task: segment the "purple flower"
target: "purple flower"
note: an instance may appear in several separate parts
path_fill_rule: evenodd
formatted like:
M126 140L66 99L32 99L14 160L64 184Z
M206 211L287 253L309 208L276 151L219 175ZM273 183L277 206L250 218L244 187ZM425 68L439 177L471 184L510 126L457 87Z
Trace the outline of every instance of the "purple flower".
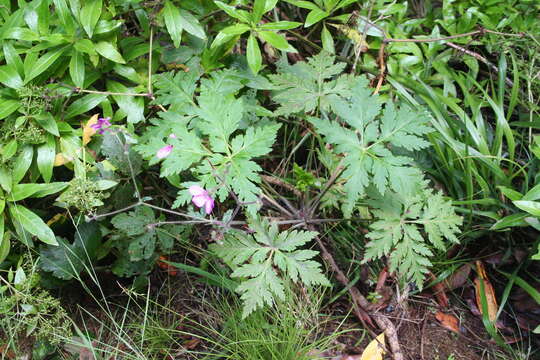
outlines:
M110 117L105 117L107 118L98 118L97 123L95 124L90 125L90 127L97 131L99 134L103 134L111 125L110 121Z
M162 159L166 157L172 152L173 146L174 145L166 145L157 151L156 155L158 159Z
M204 206L206 214L210 214L214 207L214 199L210 196L208 192L201 187L196 185L194 185L189 187L189 191L192 196L192 201L197 207L201 208Z

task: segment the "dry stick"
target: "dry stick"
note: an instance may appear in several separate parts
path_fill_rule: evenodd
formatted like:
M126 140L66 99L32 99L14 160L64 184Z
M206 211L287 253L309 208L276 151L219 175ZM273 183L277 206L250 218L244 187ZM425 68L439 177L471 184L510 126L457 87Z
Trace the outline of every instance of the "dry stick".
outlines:
M290 184L285 182L278 178L273 176L265 175L261 175L261 178L268 183L280 186L294 193L297 197L301 197L303 195L300 191Z
M384 60L384 53L386 44L394 42L406 42L421 43L442 41L477 35L485 35L486 33L503 36L516 37L522 38L526 36L525 32L516 34L510 33L504 33L482 28L478 30L466 33L437 38L417 39L397 39L388 37L385 30L368 19L364 17L361 18L366 22L366 29L368 24L378 29L383 35L383 40L380 47L378 56L379 70L379 77L374 94L377 94L380 90L383 81L386 68ZM472 56L483 62L498 72L498 68L480 55L450 42L447 42L448 45L454 48ZM513 86L513 84L509 79L505 79L505 81L508 85Z
M384 32L384 37L383 42L411 42L420 43L441 41L454 39L471 36L478 35L483 35L487 33L504 36L518 37L522 38L526 35L523 33L517 33L519 34L497 32L483 28L479 28L481 29L470 32L443 37L436 38L416 39L404 39L388 38Z
M332 256L318 236L315 239L318 245L321 250L321 254L326 263L328 263L335 274L336 279L344 286L347 288L353 302L353 308L355 314L372 335L376 335L366 326L366 322L369 322L372 327L373 325L371 319L365 310L370 307L370 303L360 292L356 287L349 287L350 282L346 275L341 270L336 263ZM394 360L403 360L405 359L398 341L397 332L393 323L386 316L373 316L374 320L378 327L384 331L388 340L388 344L392 352Z
M485 64L494 71L498 73L499 72L499 68L484 57L481 55L475 52L460 46L451 42L446 42L446 46L447 45L455 49L475 58ZM505 82L508 86L513 87L513 81L507 78L505 78Z
M360 54L364 45L363 45L365 41L367 36L367 32L369 28L369 22L366 22L361 36L361 40L359 46L358 44L358 48L354 47L355 55L355 59L352 68L352 74L356 74L356 68L359 58ZM371 0L369 6L369 8L367 18L368 19L370 18L372 13L373 7L373 0Z

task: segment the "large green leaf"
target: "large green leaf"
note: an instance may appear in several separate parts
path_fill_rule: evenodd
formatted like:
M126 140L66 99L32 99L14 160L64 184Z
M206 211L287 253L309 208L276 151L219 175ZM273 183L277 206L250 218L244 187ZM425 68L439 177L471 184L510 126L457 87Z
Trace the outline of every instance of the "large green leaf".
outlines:
M0 82L5 85L12 88L18 89L23 85L23 81L18 72L15 66L7 65L3 65L5 66L0 66Z
M116 102L120 108L120 109L124 111L127 116L127 121L130 123L137 123L144 120L144 101L142 97L127 96L119 95L114 95L113 98ZM112 80L107 82L107 89L112 92L119 93L131 93L135 90L126 88L123 84Z
M70 76L73 82L77 87L82 88L84 87L85 73L85 67L84 58L82 54L77 50L73 49L70 62L69 69Z
M96 106L107 98L107 96L103 94L88 94L77 100L70 105L66 110L65 119L69 119L86 112L96 107Z
M54 194L66 188L70 184L67 182L52 182L54 183L39 184L31 183L21 184L17 184L13 186L12 191L7 199L7 200L12 201L19 201L29 197L39 198L44 197L48 195Z
M13 183L16 184L20 182L30 167L32 162L33 156L34 151L32 146L26 145L21 149L14 166L12 174L13 179Z
M26 84L44 72L63 54L67 47L62 47L55 50L51 50L44 55L39 58L32 66L25 69L25 75L24 84Z
M0 98L0 120L5 118L14 112L21 106L19 101L15 100L11 100Z
M516 206L522 210L527 212L533 215L533 216L540 217L540 202L536 201L520 200L519 201L515 201L513 202L515 206Z
M110 42L105 41L101 41L96 44L95 45L95 49L99 54L108 59L112 61L117 63L124 64L126 63L122 56L118 51L116 47L111 44Z
M81 10L79 14L79 19L85 31L91 39L92 35L93 37L93 32L96 25L100 17L102 9L102 0L88 0L84 5Z
M262 64L262 58L261 53L256 37L252 34L250 34L247 44L247 48L246 52L248 64L251 70L256 74L260 71Z
M59 238L59 246L43 246L40 250L41 259L40 266L44 271L52 272L54 276L65 280L69 280L78 276L79 273L88 268L97 257L98 251L101 245L101 232L98 224L95 222L91 223L83 223L77 226L75 233L75 240L72 245L64 239Z
M53 136L49 135L45 143L40 145L37 149L37 160L36 158L38 168L45 182L49 182L51 180L52 176L55 158L56 152L56 142Z
M48 112L43 114L37 115L34 118L37 123L44 129L51 134L55 136L60 136L57 125L56 120L50 112Z
M204 40L206 39L206 34L204 29L199 22L197 18L196 18L189 12L180 8L180 21L183 29L187 32L194 36Z
M179 10L170 0L166 0L165 5L163 9L163 15L166 27L172 40L175 47L179 47L181 40L181 36L183 28L182 23L183 21Z
M54 234L50 228L46 225L40 217L31 211L26 208L22 206L17 204L9 205L9 210L12 220L13 221L18 223L22 228L38 238L38 239L47 244L54 245L58 245Z
M59 15L60 22L61 22L65 29L68 34L71 35L75 32L75 25L74 18L65 0L53 0L55 11L55 13Z

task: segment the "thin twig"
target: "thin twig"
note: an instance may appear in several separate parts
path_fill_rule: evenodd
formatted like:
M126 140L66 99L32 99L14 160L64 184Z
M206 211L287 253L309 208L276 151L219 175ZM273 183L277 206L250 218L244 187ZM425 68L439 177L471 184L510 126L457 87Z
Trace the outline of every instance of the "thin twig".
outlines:
M274 176L265 175L261 175L261 178L266 182L270 184L274 184L282 187L287 190L291 191L295 196L300 197L302 196L302 192L297 189L292 185L288 183L287 183L280 179Z
M367 21L366 20L365 25L363 31L361 35L361 39L360 44L356 47L354 49L355 55L355 59L353 63L352 70L352 74L356 74L356 67L359 59L360 53L361 53L367 36L367 32L369 28L369 22ZM371 0L369 6L368 14L366 19L370 19L372 13L374 1L372 0Z
M449 40L454 39L471 36L479 35L483 35L487 33L503 36L517 37L521 38L525 37L525 33L520 33L516 34L512 33L503 33L490 30L483 28L479 28L481 29L466 33L436 38L416 39L400 39L384 37L383 42L389 43L392 42L408 42L421 43L441 41Z
M446 42L446 46L447 45L455 49L475 58L485 64L495 72L497 73L499 72L499 68L484 57L481 55L475 52L458 45L451 42ZM505 78L505 83L511 87L513 87L513 81L507 78Z
M403 360L405 359L400 347L395 326L386 316L374 316L372 319L365 310L370 308L370 303L360 292L356 287L348 287L350 282L346 275L340 269L330 253L319 237L314 238L321 250L322 257L331 268L334 273L337 280L348 289L350 295L353 302L353 309L355 314L370 333L376 338L376 334L367 326L368 322L373 327L373 321L377 324L380 329L384 331L388 340L388 344L392 352L394 360Z
M102 91L96 90L80 89L82 88L72 86L68 84L62 83L61 82L56 84L70 89L75 93L101 94L109 96L123 96L144 97L150 97L151 94L145 93L126 93L118 92Z
M138 202L133 204L117 210L105 213L92 216L87 218L87 222L98 220L98 219L107 217L130 210L131 209L139 206L142 205L142 202Z
M308 204L306 213L311 217L312 217L320 202L324 195L329 191L331 187L337 180L341 174L345 167L341 165L343 161L341 161L336 168L332 174L330 178L321 192Z
M152 87L152 60L153 54L152 56L153 50L153 27L150 27L149 44L149 52L148 73L148 94L153 94Z

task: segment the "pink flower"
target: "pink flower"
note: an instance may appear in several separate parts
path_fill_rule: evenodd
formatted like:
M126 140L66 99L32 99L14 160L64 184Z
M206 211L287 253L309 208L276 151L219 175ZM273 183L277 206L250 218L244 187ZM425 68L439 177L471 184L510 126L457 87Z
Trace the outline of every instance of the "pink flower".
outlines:
M172 133L167 137L174 139L178 138L177 137L174 133Z
M166 145L157 151L156 155L158 159L162 159L166 157L172 152L173 146L174 145Z
M196 185L194 185L189 187L189 191L192 196L192 201L197 207L201 208L204 206L206 214L210 214L214 207L214 199L210 196L208 192L201 187Z
M103 134L111 125L110 121L110 117L105 117L107 118L98 118L97 123L95 124L90 125L90 127L97 131L99 134Z

